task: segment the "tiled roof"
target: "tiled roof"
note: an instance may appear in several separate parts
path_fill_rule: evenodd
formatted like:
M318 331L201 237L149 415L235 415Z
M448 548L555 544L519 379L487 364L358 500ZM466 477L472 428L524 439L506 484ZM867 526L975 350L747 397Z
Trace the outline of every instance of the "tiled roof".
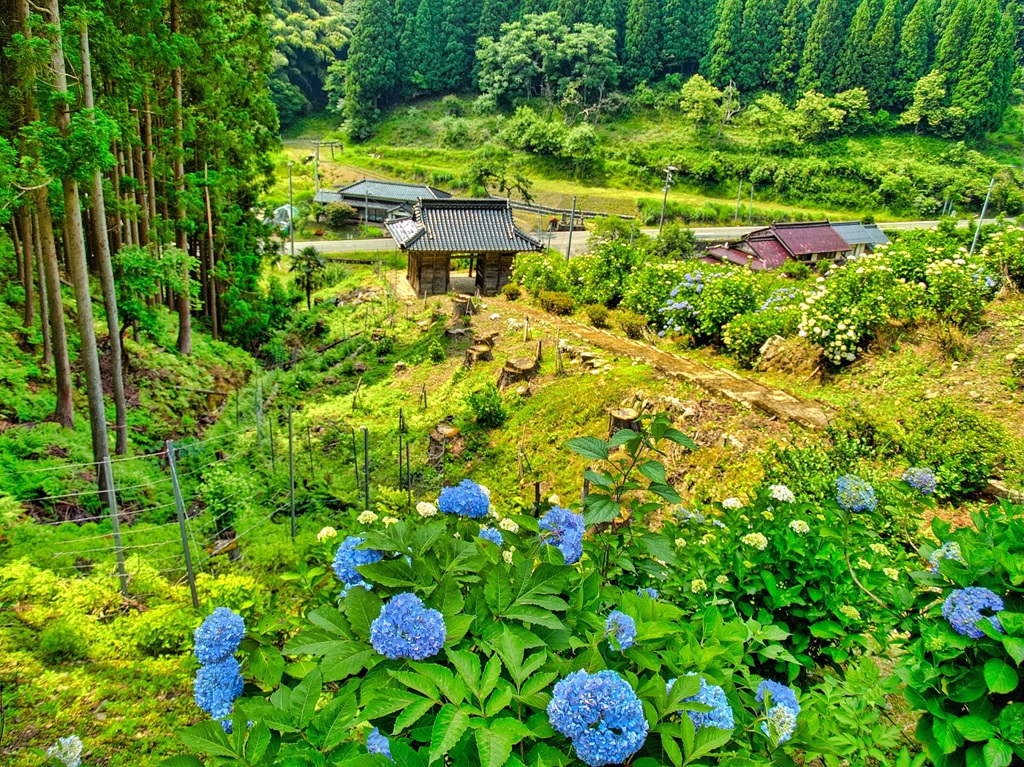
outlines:
M503 199L459 199L437 200L423 199L415 207L414 218L387 223L388 230L401 249L416 251L466 253L483 252L516 252L541 250L540 243L517 228L514 223L510 203Z
M343 201L343 197L338 191L325 189L321 189L314 196L313 201L317 203L324 204L334 203Z
M335 192L345 198L363 198L371 200L384 200L392 202L415 202L419 199L448 199L452 195L427 185L375 180L369 179L364 179L339 189Z
M742 266L747 265L754 257L749 254L743 252L729 247L721 246L708 248L707 253L719 261L723 261Z
M843 252L852 250L846 242L832 227L828 221L817 222L772 224L770 229L791 254L798 256L819 253Z
M831 225L850 246L861 244L876 246L889 243L889 238L874 224L863 224L858 221L832 223Z
M757 266L751 265L755 269L773 269L782 266L790 256L788 252L769 230L761 230L764 234L756 232L747 237L747 244L757 255L763 263Z

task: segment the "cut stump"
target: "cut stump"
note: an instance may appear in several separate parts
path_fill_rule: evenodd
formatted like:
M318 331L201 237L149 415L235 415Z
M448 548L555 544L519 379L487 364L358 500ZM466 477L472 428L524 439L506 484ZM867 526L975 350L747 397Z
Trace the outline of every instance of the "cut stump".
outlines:
M452 316L457 318L470 316L476 313L476 309L473 303L472 296L465 294L458 294L454 300L453 305L453 311Z
M536 371L537 367L537 359L530 357L510 358L504 365L499 375L498 382L498 387L501 391L514 384L528 382Z
M491 352L491 347L485 344L474 344L466 349L465 354L465 367L470 367L475 363L479 361L489 361L493 359Z
M435 469L439 471L443 468L447 447L453 439L459 435L460 430L447 422L442 422L429 432L429 441L427 455L427 463Z
M609 438L621 429L629 429L635 431L639 431L639 412L633 408L625 407L614 408L609 411L609 417L608 434Z

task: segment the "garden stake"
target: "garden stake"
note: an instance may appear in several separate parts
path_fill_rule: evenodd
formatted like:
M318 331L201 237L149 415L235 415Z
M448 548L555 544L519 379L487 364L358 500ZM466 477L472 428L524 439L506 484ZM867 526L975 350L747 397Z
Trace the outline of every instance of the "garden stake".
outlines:
M128 594L128 584L124 561L123 549L119 521L119 513L116 500L116 491L111 467L109 454L105 454L102 465L106 481L106 493L111 518L120 585L121 594L127 598Z
M186 529L185 508L180 488L176 465L175 447L172 440L168 440L166 444L171 480L181 537L184 557L193 607L198 610L199 605L195 583L195 579Z
M352 445L353 455L354 471L355 487L358 492L360 486L359 469L359 461L355 430L354 427L351 432L352 436Z
M366 426L362 426L364 441L364 472L365 494L365 510L369 510L370 504L370 476L369 453L369 443L368 430Z
M307 443L310 468L310 476L311 480L315 472L311 431L311 426L307 423Z
M276 473L276 460L274 440L274 435L273 424L274 420L272 417L268 419L268 423L270 447L270 456L272 473Z

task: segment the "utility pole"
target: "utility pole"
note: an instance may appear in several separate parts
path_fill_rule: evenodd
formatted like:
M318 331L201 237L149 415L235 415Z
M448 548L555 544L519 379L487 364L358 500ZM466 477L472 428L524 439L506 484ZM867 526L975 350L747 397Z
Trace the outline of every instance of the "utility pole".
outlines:
M976 231L972 243L970 250L970 255L973 256L980 234L986 213L992 190L994 185L995 177L992 177L985 199Z
M320 191L319 172L319 157L320 141L319 139L314 142L314 168L315 190L316 194Z
M571 249L573 234L575 223L576 206L577 202L577 196L574 195L572 205L570 224L568 241L566 253L566 261L568 262L571 257Z
M734 222L738 221L741 199L743 184L742 178L740 179L737 197L736 208L734 218Z
M659 235L660 237L663 227L665 218L667 203L667 196L673 180L672 173L677 170L676 166L669 165L665 170L666 176L663 191L663 202L661 212L659 227Z
M294 262L295 256L294 218L293 191L293 168L294 162L288 161L289 181L289 223L291 247L291 257Z

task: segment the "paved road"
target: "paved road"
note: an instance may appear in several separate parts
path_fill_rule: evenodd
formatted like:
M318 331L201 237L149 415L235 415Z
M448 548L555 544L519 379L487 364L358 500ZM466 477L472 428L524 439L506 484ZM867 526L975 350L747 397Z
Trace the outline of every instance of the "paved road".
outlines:
M309 246L315 247L319 252L326 254L341 254L374 251L383 251L396 250L396 244L389 238L345 240L321 240L295 243L296 250ZM724 241L738 239L744 235L762 227L704 227L693 229L696 239L708 241ZM909 221L907 222L887 222L878 224L883 230L902 231L936 227L939 221ZM569 243L569 233L564 232L542 234L541 239L543 244L564 253ZM579 255L586 252L591 232L572 232L572 255ZM641 232L653 236L657 234L657 228L644 228ZM963 227L969 223L963 219L958 224ZM285 242L285 253L289 251L289 243Z

